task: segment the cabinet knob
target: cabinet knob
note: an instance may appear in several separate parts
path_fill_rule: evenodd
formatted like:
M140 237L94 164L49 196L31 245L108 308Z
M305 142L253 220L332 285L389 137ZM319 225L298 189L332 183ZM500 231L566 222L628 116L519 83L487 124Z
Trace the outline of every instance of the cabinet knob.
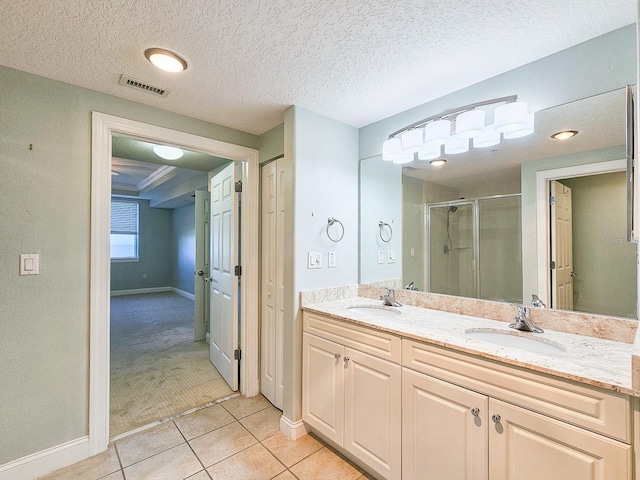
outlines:
M475 417L479 416L480 411L479 408L472 408L471 410L471 414Z
M343 359L346 365L346 363L351 359L347 356L345 356Z
M499 414L495 414L490 418L496 423L500 423L501 419L501 416Z
M341 355L339 353L335 353L334 356L334 357L336 360L340 358Z

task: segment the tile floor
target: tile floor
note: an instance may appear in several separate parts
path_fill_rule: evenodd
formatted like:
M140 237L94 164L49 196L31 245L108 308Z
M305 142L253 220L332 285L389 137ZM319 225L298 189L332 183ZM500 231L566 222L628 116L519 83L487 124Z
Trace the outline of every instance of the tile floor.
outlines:
M115 441L106 452L47 475L41 480L260 480L264 479L291 480L363 480L372 478L337 454L322 442L308 435L295 441L288 440L279 430L280 411L274 408L263 396L251 398L236 397Z

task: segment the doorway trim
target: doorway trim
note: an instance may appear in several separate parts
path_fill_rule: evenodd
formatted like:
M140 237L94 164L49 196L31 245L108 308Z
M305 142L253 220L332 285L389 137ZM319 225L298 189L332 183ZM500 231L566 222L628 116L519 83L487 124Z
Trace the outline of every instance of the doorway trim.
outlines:
M550 193L549 184L550 180L560 180L566 178L594 175L626 170L626 159L621 159L573 166L536 172L536 234L537 256L537 294L546 305L550 305L550 283L547 278L550 268L549 237L550 239L549 197Z
M242 162L243 189L246 194L243 199L243 214L240 222L243 239L240 261L244 271L241 277L241 324L240 347L242 351L242 361L240 365L240 387L243 394L249 397L259 394L258 316L259 280L258 276L259 178L259 150L93 111L92 116L91 231L90 286L89 389L89 456L107 450L109 439L110 326L110 257L109 253L112 135L119 134L145 141L155 142L159 141L187 149Z

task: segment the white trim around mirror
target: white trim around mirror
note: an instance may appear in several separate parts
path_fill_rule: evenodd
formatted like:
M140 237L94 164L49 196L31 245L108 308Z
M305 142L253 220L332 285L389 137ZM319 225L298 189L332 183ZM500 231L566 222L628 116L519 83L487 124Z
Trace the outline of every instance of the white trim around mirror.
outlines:
M92 111L91 233L90 316L89 360L89 433L90 455L94 455L107 449L109 438L110 323L109 318L110 284L110 264L109 253L112 135L118 134L146 141L165 143L219 157L242 162L243 188L245 195L243 200L241 224L243 243L241 254L241 263L243 267L241 308L242 314L240 344L242 359L240 370L240 387L242 394L249 397L259 394L258 341L258 262L259 156L258 150Z
M626 170L626 160L622 159L567 167L536 172L536 229L537 261L537 293L539 297L546 305L550 306L550 285L548 274L550 268L549 237L550 239L549 197L550 193L549 182L553 180L622 171Z

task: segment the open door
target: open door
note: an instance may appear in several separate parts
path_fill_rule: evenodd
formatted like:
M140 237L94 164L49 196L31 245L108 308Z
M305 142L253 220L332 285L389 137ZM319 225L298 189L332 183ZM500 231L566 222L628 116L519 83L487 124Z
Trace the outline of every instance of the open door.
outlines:
M209 291L210 289L210 354L211 362L234 391L238 390L239 360L238 337L238 299L239 293L238 280L235 273L238 240L237 215L239 202L238 195L235 191L236 175L236 166L233 162L211 178L210 185L211 200L210 205L210 219L211 237Z
M552 299L551 306L558 309L573 310L573 284L574 274L573 270L572 233L572 204L571 189L557 181L550 181L551 204L551 213L550 217L551 221L550 229L551 235L551 283Z
M209 306L209 287L205 279L209 277L210 263L210 195L209 191L203 191L195 190L195 233L196 239L195 262L195 286L194 290L195 296L195 314L194 323L195 341L200 341L205 339L208 332L209 316L210 307Z

